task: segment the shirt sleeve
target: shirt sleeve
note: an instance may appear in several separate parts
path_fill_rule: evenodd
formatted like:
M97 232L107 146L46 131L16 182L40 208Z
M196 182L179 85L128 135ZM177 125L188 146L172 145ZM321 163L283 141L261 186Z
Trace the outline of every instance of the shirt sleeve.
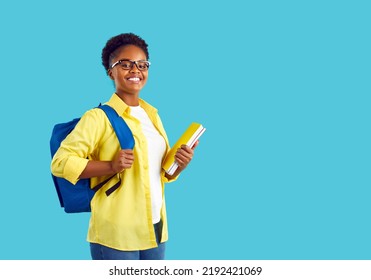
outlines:
M51 163L51 171L53 175L64 178L73 184L76 184L79 179L79 177L85 168L94 151L98 145L102 134L104 122L103 119L103 114L97 109L93 109L86 112L81 118L73 130L63 141L54 156Z
M166 174L164 170L162 170L161 175L161 177L164 183L170 183L175 181L179 178L180 174L177 176L171 179L169 179L165 176Z

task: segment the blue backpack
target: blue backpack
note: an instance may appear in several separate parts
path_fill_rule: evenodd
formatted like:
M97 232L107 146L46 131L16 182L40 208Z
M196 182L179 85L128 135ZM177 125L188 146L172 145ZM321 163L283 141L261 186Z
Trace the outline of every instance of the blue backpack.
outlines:
M96 186L92 188L90 184L90 179L81 179L74 185L65 179L63 178L57 177L52 174L53 181L57 192L61 207L63 207L66 213L91 212L90 202L96 192L105 184L117 174L115 174ZM106 114L117 136L120 143L121 149L133 149L134 145L134 139L131 131L122 117L120 117L114 109L107 105L101 105L97 107L103 110ZM52 158L58 149L61 143L74 128L80 119L81 118L77 118L65 123L56 124L53 129L50 144L51 154ZM121 178L120 181L106 191L106 195L108 196L118 188L121 183Z

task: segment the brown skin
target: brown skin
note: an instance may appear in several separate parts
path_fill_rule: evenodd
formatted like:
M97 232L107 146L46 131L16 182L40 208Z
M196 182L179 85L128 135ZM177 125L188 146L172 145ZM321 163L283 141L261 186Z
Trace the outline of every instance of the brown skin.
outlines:
M125 70L118 65L108 71L109 77L114 81L116 89L116 93L128 106L139 106L139 93L146 83L148 78L148 71L141 72L135 64L131 70ZM115 174L131 167L134 161L134 157L133 150L126 149L124 150L120 150L112 161L89 161L86 167L79 177L81 178L89 178ZM180 174L180 172L184 170L192 159L197 143L191 148L183 144L178 150L175 156L175 159L179 166L179 167L172 176L166 174L166 177L170 179L174 178ZM128 45L119 49L115 57L111 62L111 64L121 59L138 60L148 60L142 49L133 45ZM140 78L139 82L128 80L135 77Z
M175 160L179 166L172 176L171 176L166 173L165 172L165 176L169 179L175 178L177 176L185 169L192 159L194 154L194 150L198 144L199 142L198 140L192 148L191 148L186 145L182 145L181 148L179 148L175 156Z
M116 89L116 93L127 105L132 106L139 106L139 95L140 91L145 85L147 81L148 77L148 71L141 71L137 69L135 64L131 70L126 70L122 69L119 65L109 70L108 74L110 78L114 81ZM146 56L142 49L133 45L129 45L123 47L119 49L115 58L110 62L113 63L121 59L138 60L147 60ZM135 82L128 80L133 77L137 77L141 80L139 82Z

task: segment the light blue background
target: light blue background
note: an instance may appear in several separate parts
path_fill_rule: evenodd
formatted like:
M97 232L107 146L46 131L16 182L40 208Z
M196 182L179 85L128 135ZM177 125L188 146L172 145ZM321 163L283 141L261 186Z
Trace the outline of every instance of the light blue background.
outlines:
M0 5L1 47L0 63L2 176L0 203L0 259L90 259L86 236L89 214L66 215L59 206L50 175L49 139L53 125L81 115L84 111L108 99L114 90L101 65L101 49L109 38L122 32L135 32L148 42L151 62L150 80L140 96L158 108L172 144L192 121L200 122L207 128L192 163L179 180L166 188L170 233L167 251L167 259L371 259L370 124L370 1L189 1L69 1L3 1Z

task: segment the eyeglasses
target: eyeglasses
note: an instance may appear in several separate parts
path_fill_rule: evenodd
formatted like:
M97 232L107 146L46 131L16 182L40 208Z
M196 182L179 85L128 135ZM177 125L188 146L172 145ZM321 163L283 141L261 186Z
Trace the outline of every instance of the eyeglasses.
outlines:
M116 62L111 65L110 69L113 69L116 65L120 65L122 68L123 69L127 70L131 70L135 64L138 70L143 71L148 71L150 64L150 62L149 61L141 60L136 61L124 59L123 59Z

